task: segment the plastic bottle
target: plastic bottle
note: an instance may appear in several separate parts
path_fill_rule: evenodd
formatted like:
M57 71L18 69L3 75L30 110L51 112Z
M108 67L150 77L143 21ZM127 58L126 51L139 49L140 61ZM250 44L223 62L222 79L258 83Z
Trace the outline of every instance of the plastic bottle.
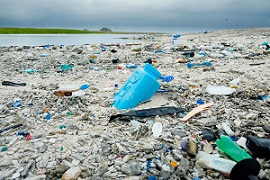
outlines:
M202 151L199 151L197 157L197 161L196 161L200 167L204 168L213 169L223 173L230 174L230 173L232 169L236 164L237 163L233 161L228 159L218 157L217 155L211 155Z
M251 158L251 156L244 150L240 147L233 141L227 136L222 135L221 134L220 139L217 140L216 143L219 149L224 152L228 155L233 159L238 162L245 159Z

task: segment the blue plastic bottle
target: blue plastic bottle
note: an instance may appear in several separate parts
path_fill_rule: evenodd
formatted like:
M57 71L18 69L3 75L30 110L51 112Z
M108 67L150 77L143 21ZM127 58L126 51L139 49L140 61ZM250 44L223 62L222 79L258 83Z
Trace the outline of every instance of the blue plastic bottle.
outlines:
M127 109L136 107L140 102L146 101L150 99L155 93L160 86L160 83L157 81L160 76L161 78L161 73L148 63L146 63L144 67L145 68L137 68L130 77L116 94L115 93L113 106L120 110L121 109Z

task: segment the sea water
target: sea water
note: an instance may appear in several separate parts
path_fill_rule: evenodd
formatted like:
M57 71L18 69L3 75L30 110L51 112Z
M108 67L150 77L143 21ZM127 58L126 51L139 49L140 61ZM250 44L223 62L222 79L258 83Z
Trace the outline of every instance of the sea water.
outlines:
M49 44L52 45L75 45L94 44L98 44L102 43L106 44L129 43L135 43L142 42L137 38L141 35L135 34L137 35L131 34L0 34L0 46L41 46Z

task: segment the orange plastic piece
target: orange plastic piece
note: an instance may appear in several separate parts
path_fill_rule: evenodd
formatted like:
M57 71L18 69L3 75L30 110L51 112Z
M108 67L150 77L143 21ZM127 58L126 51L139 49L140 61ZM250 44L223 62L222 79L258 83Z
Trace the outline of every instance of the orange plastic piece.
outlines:
M49 111L49 108L46 108L43 110L45 114L46 113Z
M178 164L176 162L172 161L170 163L173 167L177 168L178 166Z
M209 103L207 103L199 106L195 108L191 111L183 118L182 117L182 121L188 121L191 117L200 112L208 109L215 103L211 102Z
M72 92L74 92L74 90L58 90L60 91L56 91L55 90L54 95L59 96L72 96Z

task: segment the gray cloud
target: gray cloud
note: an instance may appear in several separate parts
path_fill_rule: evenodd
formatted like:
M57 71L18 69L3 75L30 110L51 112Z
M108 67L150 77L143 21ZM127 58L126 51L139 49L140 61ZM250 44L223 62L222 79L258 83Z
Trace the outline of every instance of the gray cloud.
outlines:
M113 29L124 30L153 29L159 30L168 29L180 29L185 28L196 29L222 29L256 27L269 27L270 23L270 15L269 10L270 4L269 0L189 0L135 0L56 0L26 0L22 1L14 0L1 0L0 13L0 27L46 27L69 28L80 28L95 29L103 27L108 27Z

